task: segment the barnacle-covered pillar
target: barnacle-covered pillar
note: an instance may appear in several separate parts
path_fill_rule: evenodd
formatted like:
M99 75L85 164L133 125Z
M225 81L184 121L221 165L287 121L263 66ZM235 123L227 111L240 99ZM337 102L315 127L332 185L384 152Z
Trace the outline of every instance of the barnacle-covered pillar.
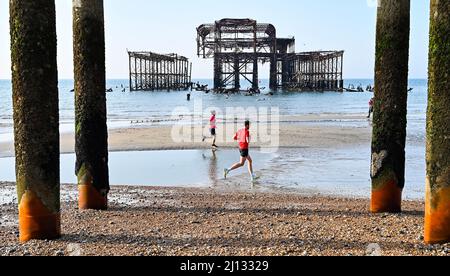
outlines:
M432 244L437 243L446 243L450 242L450 107L450 12L450 1L436 0L431 0L431 11L429 65L429 100L427 126L427 180L425 238L425 242Z
M10 0L10 21L12 72L16 168L17 189L19 208L19 238L22 243L35 239L52 239L59 238L61 234L60 217L59 124L57 54L55 0Z
M104 19L103 0L73 0L73 39L75 86L76 147L76 174L78 178L79 194L79 209L107 210L107 197L109 192L108 155L107 113L106 102L105 51Z
M408 75L410 20L410 0L380 0L378 10L376 44L375 87L375 108L373 125L372 158L371 176L372 180L372 190L371 211L375 213L388 212L401 212L402 193L405 183L405 154L407 115Z

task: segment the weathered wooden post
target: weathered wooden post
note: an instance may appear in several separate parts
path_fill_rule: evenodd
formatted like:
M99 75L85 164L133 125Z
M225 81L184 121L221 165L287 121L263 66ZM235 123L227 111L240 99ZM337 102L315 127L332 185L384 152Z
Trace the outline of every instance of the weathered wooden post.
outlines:
M405 182L405 153L407 114L409 43L410 25L410 0L380 0L378 10L376 45L375 86L375 108L373 125L372 158L371 174L372 180L372 192L371 211L375 213L386 212L401 212L402 193Z
M450 242L450 1L446 0L431 0L430 38L429 65L429 100L427 126L427 178L425 242L430 244L439 243L446 243Z
M106 104L105 55L104 16L103 5L103 0L73 0L73 22L75 89L76 145L76 174L78 178L79 192L79 209L90 209L103 210L107 208L107 196L109 192L108 155L107 112Z
M20 242L26 242L33 239L52 239L59 238L61 234L60 217L59 130L57 52L55 6L54 0L10 0L10 24L13 94L17 188L19 208L19 222Z

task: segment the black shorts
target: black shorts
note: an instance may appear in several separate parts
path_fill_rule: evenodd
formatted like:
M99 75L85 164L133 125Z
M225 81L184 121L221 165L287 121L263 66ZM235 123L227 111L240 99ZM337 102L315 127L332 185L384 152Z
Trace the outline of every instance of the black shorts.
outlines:
M210 132L212 136L216 136L216 129L210 129Z
M249 149L240 149L240 153L241 157L245 158L249 157Z

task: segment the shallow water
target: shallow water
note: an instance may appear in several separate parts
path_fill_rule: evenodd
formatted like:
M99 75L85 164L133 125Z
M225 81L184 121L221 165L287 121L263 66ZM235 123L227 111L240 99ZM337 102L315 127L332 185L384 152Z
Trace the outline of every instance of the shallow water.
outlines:
M371 193L370 164L370 157L371 151L370 147L352 147L354 148L326 149L297 149L291 150L283 149L278 152L279 156L271 161L270 166L262 170L265 184L276 188L308 193L319 193L324 195L333 196L337 195L347 197L368 198ZM423 199L425 195L425 147L409 145L407 149L406 182L404 193L404 199Z
M109 169L110 169L110 181L112 185L160 186L161 187L212 187L219 184L223 177L223 169L230 166L239 161L239 150L226 150L214 152L210 150L187 150L183 151L175 150L173 151L149 151L127 152L114 152L110 153ZM61 182L71 184L77 182L74 172L75 154L63 154L61 157ZM0 181L15 181L14 164L14 158L0 158ZM273 156L272 154L265 154L257 151L252 153L254 159L258 161L255 164L255 170L261 169L266 166ZM233 173L236 176L244 175L248 181L249 177L245 168Z
M255 163L255 171L260 177L257 184L259 190L292 192L297 193L366 198L370 195L370 148L366 147L356 148L324 149L281 149L276 153L267 154L255 150L251 153ZM209 150L193 150L177 151L116 152L110 153L110 177L112 185L125 185L175 187L192 187L231 188L248 187L250 183L246 168L240 169L230 174L229 180L223 180L223 169L230 166L239 160L238 150L221 150L214 153ZM425 147L408 146L406 178L406 185L404 195L405 199L423 199L425 192ZM61 155L61 183L77 183L73 173L75 158L73 154ZM0 158L0 181L14 181L14 158Z

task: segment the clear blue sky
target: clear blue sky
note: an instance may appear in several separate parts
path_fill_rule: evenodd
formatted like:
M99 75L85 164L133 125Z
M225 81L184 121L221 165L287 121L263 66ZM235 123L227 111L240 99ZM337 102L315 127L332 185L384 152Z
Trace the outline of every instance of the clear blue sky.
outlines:
M105 0L107 74L108 78L128 78L128 62L126 50L149 50L162 53L175 52L189 57L194 63L194 78L212 78L212 63L196 57L195 29L199 24L212 22L218 19L229 17L234 18L252 18L261 22L274 24L277 28L279 36L295 36L297 40L297 51L320 50L346 50L344 78L373 78L375 38L376 8L372 3L376 0L278 0L196 0L192 1L180 0ZM410 78L426 78L427 74L429 0L412 0L412 12L410 70ZM71 0L56 0L57 14L59 78L72 79ZM8 8L8 1L0 0L0 79L10 79Z

